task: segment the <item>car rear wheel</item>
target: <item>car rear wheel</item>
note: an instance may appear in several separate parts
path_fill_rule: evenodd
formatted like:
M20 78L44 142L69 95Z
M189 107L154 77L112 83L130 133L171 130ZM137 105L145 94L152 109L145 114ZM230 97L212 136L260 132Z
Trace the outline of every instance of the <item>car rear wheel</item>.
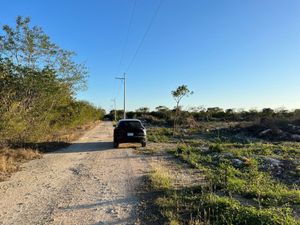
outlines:
M142 147L146 147L146 142L142 142L141 145L142 143Z
M114 148L118 148L119 147L119 143L115 141L114 142L113 144Z

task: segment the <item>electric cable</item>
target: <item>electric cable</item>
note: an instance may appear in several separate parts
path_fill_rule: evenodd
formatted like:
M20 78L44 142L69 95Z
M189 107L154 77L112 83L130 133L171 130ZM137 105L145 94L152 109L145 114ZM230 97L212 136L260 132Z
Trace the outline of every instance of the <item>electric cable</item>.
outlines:
M159 11L162 5L163 1L164 0L160 0L160 1L154 13L142 38L132 58L126 70L126 72L128 72L133 64L146 38L146 37L148 34L156 17L157 17Z

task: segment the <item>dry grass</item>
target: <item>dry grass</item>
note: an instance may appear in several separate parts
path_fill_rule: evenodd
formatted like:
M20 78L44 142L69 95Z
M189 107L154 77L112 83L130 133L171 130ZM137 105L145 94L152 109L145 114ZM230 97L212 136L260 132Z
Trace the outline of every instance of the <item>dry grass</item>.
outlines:
M171 188L171 181L169 173L164 168L160 167L156 167L150 174L150 180L153 187L154 188L157 190L167 189Z
M59 148L64 147L64 145L77 139L81 136L87 131L95 127L100 121L96 121L71 129L62 130L54 134L51 134L47 137L45 137L45 143L41 143L37 142L36 144L28 145L27 147L14 149L15 148L2 147L6 145L0 145L0 182L7 178L13 173L20 170L20 165L23 163L33 159L39 158L42 156L42 152L53 151L57 150ZM40 150L31 149L36 148Z
M40 158L41 154L36 150L30 149L14 149L4 148L0 150L0 181L2 181L6 178L12 173L17 171L20 170L20 164L33 159Z
M50 134L45 138L41 141L45 141L52 142L50 141L61 142L71 142L76 140L82 136L86 131L90 130L100 123L102 122L100 121L94 121L96 122L91 122L84 125L78 126L74 128L61 129L60 131L57 131L51 134Z

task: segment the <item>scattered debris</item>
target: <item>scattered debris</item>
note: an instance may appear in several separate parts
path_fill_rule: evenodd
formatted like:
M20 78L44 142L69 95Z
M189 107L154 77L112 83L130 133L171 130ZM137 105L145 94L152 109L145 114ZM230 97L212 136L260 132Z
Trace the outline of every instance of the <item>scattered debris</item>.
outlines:
M228 152L226 153L224 153L223 156L225 158L233 158L233 154Z
M241 167L243 165L243 161L239 159L233 159L232 162L235 167Z
M298 134L293 134L292 136L291 134L291 139L294 141L300 141L300 135Z
M267 135L272 133L272 130L271 129L267 129L265 130L260 132L259 135L261 137L263 137Z

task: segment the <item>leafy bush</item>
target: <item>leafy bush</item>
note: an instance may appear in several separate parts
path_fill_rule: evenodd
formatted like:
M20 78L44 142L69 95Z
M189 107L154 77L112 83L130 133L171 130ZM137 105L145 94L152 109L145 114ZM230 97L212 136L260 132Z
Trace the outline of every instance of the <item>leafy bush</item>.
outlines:
M156 142L169 142L173 134L170 128L166 128L152 127L154 128L149 128L147 131L147 137L149 141Z
M81 89L84 85L87 71L84 65L75 63L72 57L74 53L60 48L55 44L51 42L49 37L38 26L31 27L29 18L18 17L16 21L16 27L11 27L5 24L3 27L3 35L0 35L0 103L0 137L1 135L0 145L12 143L45 141L50 134L59 130L67 128L75 127L82 124L100 119L104 114L103 110L99 109L87 102L77 101L74 97L77 91Z

